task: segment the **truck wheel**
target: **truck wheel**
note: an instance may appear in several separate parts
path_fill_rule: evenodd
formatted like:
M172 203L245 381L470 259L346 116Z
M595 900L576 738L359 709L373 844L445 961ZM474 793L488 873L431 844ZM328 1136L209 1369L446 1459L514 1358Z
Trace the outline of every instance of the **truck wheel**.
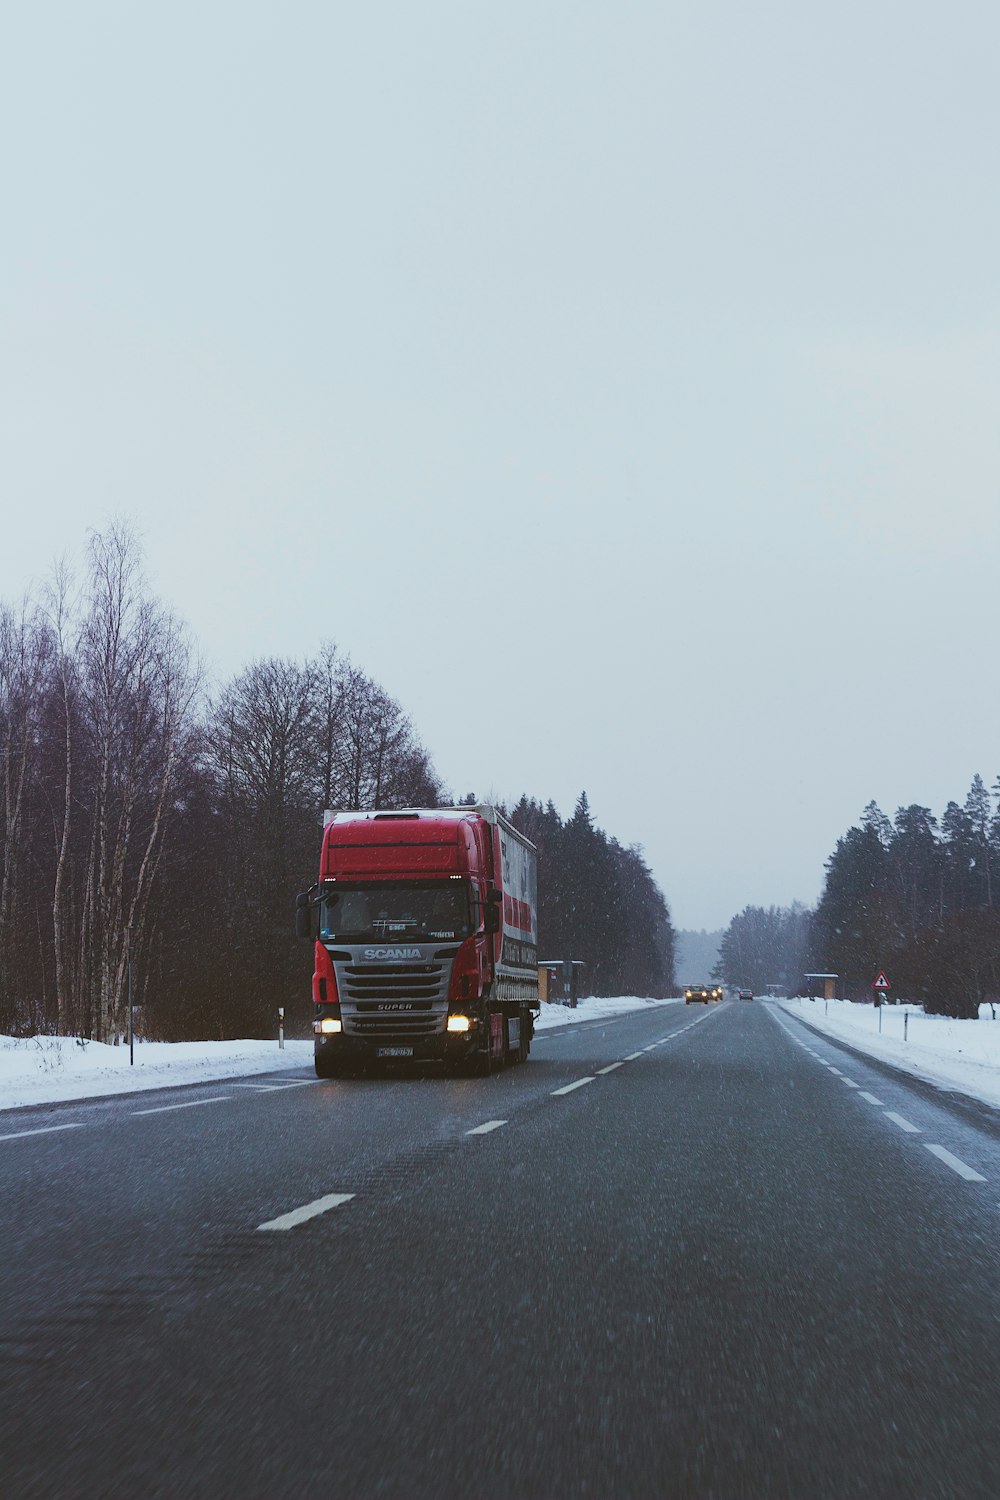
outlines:
M488 1077L503 1068L507 1053L506 1036L506 1025L502 1022L504 1043L504 1058L495 1058L492 1051L492 1038L491 1033L492 1027L488 1013L484 1049L474 1055L470 1060L472 1076L481 1077Z
M476 1078L490 1077L494 1069L494 1061L488 1045L486 1051L480 1050L475 1052L466 1060L462 1069L466 1076Z
M522 1010L520 1017L518 1047L511 1053L511 1061L522 1063L527 1060L530 1048L530 1032L531 1026L530 1013L526 1010Z

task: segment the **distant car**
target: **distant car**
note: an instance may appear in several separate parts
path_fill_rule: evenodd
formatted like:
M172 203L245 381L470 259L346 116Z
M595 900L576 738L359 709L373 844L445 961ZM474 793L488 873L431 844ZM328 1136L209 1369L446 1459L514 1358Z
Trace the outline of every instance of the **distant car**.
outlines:
M696 1003L707 1003L723 999L724 991L722 987L703 984L696 984L685 987L685 1004Z
M752 1001L754 997L752 989L740 989L738 992L738 996L739 1000L743 1000Z

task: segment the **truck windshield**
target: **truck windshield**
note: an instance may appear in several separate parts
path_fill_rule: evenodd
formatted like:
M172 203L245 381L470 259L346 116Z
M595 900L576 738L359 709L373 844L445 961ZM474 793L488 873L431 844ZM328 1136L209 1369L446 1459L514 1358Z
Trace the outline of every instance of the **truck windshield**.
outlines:
M324 888L320 907L320 938L342 942L444 941L465 939L471 932L468 888L464 880L416 881L384 882L363 885L339 884Z

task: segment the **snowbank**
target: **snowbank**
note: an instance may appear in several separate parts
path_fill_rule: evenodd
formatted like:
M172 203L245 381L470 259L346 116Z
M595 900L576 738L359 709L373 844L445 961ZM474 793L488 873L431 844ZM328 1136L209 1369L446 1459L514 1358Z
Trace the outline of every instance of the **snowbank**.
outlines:
M129 1048L48 1036L24 1040L0 1036L0 1109L168 1087L288 1069L312 1068L313 1041L289 1040L281 1051L275 1041L257 1041L163 1043L136 1041L134 1067L129 1064ZM543 1005L540 1029L610 1017L638 1008L662 1003L635 997L581 1000L575 1010L549 1004Z
M981 1006L979 1021L927 1015L916 1005L890 1005L879 1007L836 1000L783 1000L780 1006L825 1032L942 1088L960 1091L1000 1108L1000 1020L994 1021L990 1005Z

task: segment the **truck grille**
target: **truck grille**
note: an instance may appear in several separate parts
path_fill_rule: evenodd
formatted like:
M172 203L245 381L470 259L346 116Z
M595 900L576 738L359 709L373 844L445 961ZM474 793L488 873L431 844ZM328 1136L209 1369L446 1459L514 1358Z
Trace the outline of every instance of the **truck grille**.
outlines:
M433 1034L444 1030L451 965L450 959L445 962L421 962L405 964L361 963L343 963L336 966L338 987L345 1033L363 1036L406 1039Z
M345 964L337 976L342 998L360 1002L390 1000L433 1000L447 998L447 973L445 964L428 962L408 965L382 964Z

